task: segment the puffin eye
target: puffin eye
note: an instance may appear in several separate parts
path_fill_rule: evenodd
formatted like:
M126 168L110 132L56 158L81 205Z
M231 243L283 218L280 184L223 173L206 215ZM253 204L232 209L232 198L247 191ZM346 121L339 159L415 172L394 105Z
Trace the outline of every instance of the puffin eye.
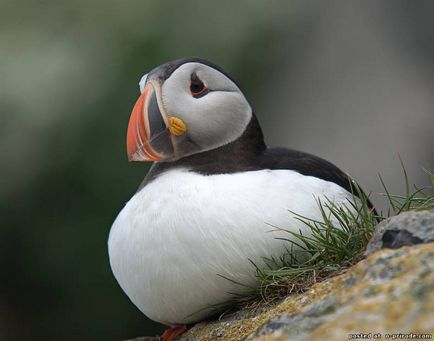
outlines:
M199 98L205 95L209 92L209 90L196 74L197 73L193 73L191 76L190 86L190 90L193 97L198 98Z

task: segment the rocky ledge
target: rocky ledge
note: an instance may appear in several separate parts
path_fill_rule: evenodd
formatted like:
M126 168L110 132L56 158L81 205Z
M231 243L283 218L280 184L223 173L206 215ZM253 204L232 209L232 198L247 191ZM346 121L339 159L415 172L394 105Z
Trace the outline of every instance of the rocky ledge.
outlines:
M379 339L415 338L414 335L431 337L434 332L434 243L434 212L409 212L389 219L379 224L367 249L367 257L340 275L314 285L305 294L291 295L273 306L264 305L255 311L248 309L242 310L218 320L199 323L178 339L183 341L218 340L254 340L259 341L310 340Z

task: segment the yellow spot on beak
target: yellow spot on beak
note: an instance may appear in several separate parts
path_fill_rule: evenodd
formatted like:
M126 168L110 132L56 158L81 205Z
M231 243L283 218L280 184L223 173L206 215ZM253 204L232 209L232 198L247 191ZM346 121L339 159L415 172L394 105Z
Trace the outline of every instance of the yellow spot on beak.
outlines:
M169 120L169 129L170 133L176 136L179 136L183 134L187 131L187 127L183 120L177 117L170 117Z

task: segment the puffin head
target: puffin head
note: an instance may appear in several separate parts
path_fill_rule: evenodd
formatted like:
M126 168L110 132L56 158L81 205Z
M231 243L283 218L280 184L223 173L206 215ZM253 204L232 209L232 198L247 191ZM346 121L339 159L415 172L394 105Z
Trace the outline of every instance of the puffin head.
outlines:
M252 117L252 109L243 94L233 80L222 70L217 66L205 60L196 58L186 58L163 64L144 75L139 83L141 94L134 106L130 117L127 134L127 153L130 161L174 161L190 155L218 148L234 141L243 134Z

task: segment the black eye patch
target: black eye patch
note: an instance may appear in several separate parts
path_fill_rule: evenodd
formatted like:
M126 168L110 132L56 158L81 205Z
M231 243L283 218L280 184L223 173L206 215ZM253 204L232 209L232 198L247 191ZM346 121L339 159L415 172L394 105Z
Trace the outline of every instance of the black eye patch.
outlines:
M197 75L194 71L191 76L190 83L190 91L193 97L198 98L202 97L207 94L209 90L203 82Z

